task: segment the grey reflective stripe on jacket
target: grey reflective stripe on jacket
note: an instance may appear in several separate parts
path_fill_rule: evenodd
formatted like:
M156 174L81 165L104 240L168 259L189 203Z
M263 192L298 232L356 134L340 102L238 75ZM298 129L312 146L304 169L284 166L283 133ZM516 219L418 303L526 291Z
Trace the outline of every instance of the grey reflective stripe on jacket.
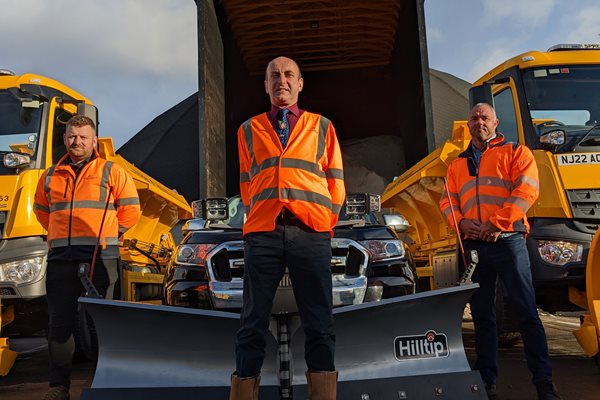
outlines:
M51 240L49 244L51 248L64 247L71 245L79 246L80 245L86 245L95 246L97 242L98 238L96 237L73 237L69 238L62 238ZM119 241L117 237L104 237L100 239L100 244L106 243L107 246L114 245L119 245Z
M70 209L72 205L73 209L83 208L98 209L104 209L106 206L105 202L85 200L86 201L62 202L56 203L50 206L50 212L58 211L62 211ZM112 202L109 206L109 209L115 210L115 206Z
M106 161L104 166L101 180L100 185L100 192L99 201L106 203L107 199L107 191L110 175L111 170L113 165L113 161Z

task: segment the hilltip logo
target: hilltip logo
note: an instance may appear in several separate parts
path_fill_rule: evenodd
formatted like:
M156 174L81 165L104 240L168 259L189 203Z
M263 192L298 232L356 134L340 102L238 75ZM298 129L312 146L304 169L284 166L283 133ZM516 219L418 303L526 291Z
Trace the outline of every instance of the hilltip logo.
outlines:
M448 346L447 336L444 334L439 334L431 330L422 335L406 336L399 336L394 339L394 348L395 358L399 361L432 358L441 358L448 357L450 353Z

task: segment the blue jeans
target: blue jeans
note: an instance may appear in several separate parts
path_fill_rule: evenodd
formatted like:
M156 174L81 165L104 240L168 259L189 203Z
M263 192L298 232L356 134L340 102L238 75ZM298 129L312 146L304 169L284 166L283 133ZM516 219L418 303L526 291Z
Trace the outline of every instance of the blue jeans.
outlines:
M552 369L549 358L545 332L537 311L529 261L524 235L516 234L511 236L500 238L494 243L471 240L464 240L465 251L478 250L479 262L472 279L480 285L470 301L475 331L477 359L474 368L479 371L485 384L495 384L498 371L497 364L497 332L495 307L496 297L496 281L498 277L503 284L513 316L517 319L519 330L523 340L527 365L533 376L532 380L534 384L552 380Z
M249 233L245 237L245 256L243 305L241 313L241 327L237 333L236 348L236 374L240 377L251 377L259 374L265 357L265 336L267 333L274 296L287 264L305 336L305 360L309 371L335 371L334 362L335 338L333 327L332 304L331 241L329 232L315 232L301 223L298 219L286 222L278 222L274 231Z

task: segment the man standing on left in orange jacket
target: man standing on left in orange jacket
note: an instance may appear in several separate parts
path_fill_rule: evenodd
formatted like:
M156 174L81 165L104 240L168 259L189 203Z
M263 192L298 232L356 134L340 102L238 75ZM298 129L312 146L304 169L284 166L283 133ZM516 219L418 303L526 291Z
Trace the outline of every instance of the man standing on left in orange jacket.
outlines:
M48 232L47 239L49 248L46 281L46 287L49 318L49 332L48 336L50 365L49 389L44 400L69 400L71 365L74 349L73 333L77 323L77 302L84 289L78 276L78 267L81 262L90 262L97 250L96 263L93 275L93 282L101 295L112 300L114 288L118 275L119 251L119 237L139 220L140 212L140 203L132 177L121 167L100 157L96 149L97 141L95 124L90 118L76 114L67 123L66 131L63 137L67 152L57 163L46 170L39 180L35 196L34 211L40 223Z

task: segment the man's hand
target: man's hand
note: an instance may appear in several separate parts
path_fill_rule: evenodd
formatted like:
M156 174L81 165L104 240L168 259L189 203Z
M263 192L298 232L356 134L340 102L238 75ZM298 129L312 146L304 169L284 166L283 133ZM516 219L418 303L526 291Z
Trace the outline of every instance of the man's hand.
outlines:
M460 221L459 226L460 230L466 238L471 239L479 239L480 235L481 228L481 224L478 220L465 218Z
M488 242L496 242L501 232L499 228L487 221L480 226L479 239Z

